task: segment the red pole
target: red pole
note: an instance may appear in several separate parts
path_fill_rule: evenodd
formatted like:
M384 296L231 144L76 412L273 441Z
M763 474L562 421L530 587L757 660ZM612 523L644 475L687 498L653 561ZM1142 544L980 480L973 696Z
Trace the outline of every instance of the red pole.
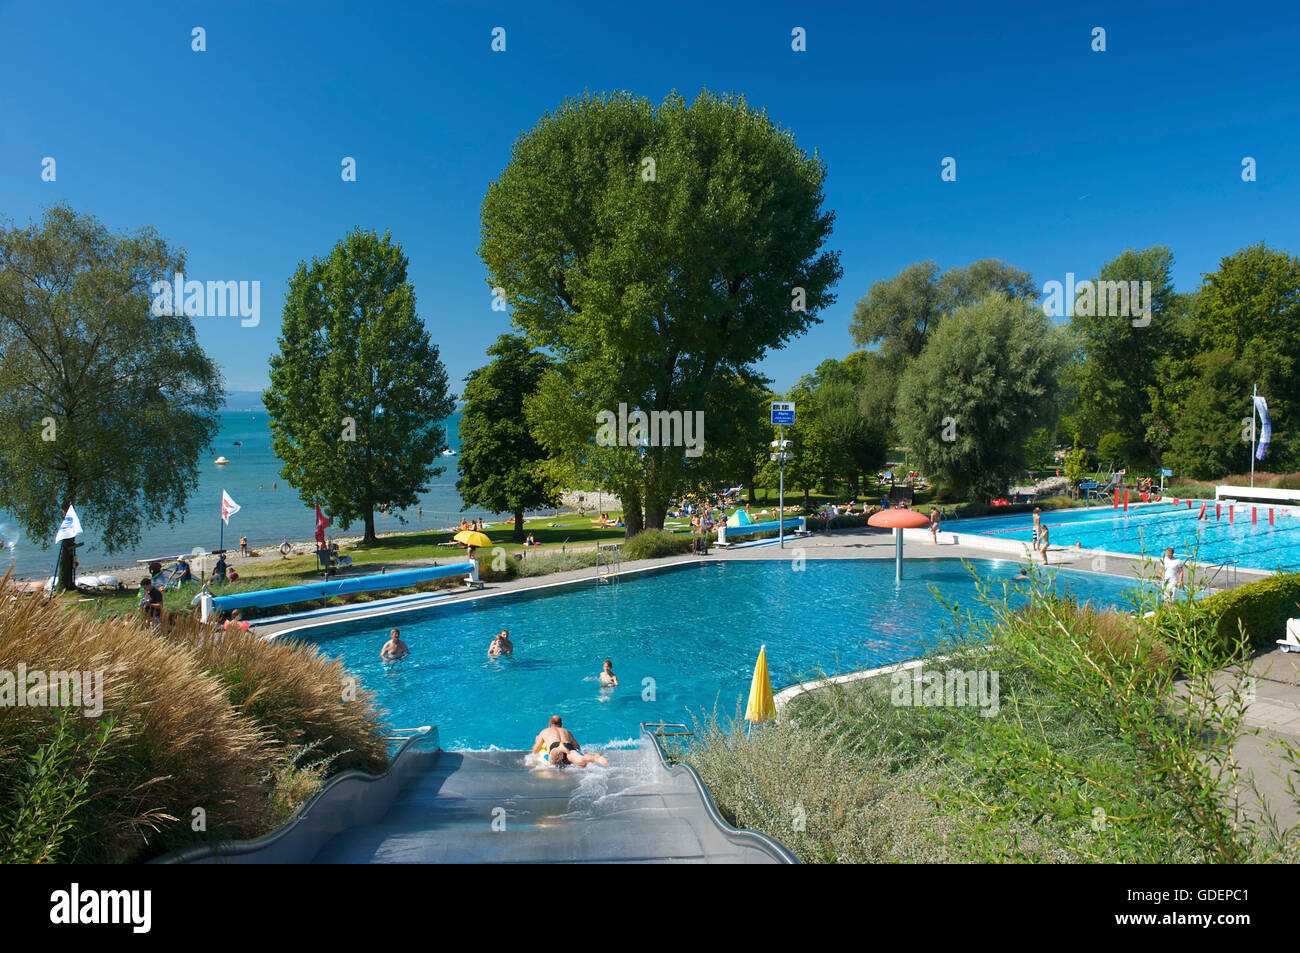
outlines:
M1257 508L1252 505L1251 520L1253 525L1257 525Z
M1113 508L1119 508L1119 490L1117 487L1114 491L1114 501Z
M1270 526L1274 526L1274 509L1270 506L1268 513L1268 521Z
M1126 512L1128 508L1129 500L1129 491L1125 489L1124 494L1124 499L1123 510Z
M1229 519L1231 525L1234 521L1235 509L1235 504L1230 504L1229 509Z
M1216 521L1221 519L1221 504L1216 503Z
M1207 503L1202 503L1202 505L1198 517L1198 521L1206 518ZM1191 505L1191 501L1189 501L1189 509Z

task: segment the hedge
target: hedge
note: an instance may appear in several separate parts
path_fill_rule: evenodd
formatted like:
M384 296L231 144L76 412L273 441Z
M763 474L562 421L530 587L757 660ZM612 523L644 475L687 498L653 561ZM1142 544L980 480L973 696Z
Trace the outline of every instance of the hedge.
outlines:
M1275 576L1212 596L1205 602L1219 614L1217 633L1225 647L1232 647L1238 638L1239 624L1244 630L1253 649L1273 649L1277 639L1284 638L1286 621L1290 618L1300 617L1300 572Z

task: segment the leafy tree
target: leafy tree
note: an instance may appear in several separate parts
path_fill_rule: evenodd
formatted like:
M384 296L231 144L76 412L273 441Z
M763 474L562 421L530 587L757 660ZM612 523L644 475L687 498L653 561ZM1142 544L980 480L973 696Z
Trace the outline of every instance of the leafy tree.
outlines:
M462 448L457 460L460 473L457 488L466 505L479 505L493 511L514 513L514 539L524 539L524 510L554 504L556 496L540 465L546 454L531 435L524 416L524 399L536 389L549 364L548 358L528 348L527 342L518 335L504 334L486 352L495 360L467 375L460 429Z
M837 254L823 250L834 216L822 209L825 164L801 150L791 135L739 98L703 93L690 104L673 92L658 106L626 92L566 101L515 142L509 165L490 187L482 205L480 251L493 287L502 289L530 345L547 349L557 359L529 406L530 427L557 467L605 486L623 498L628 536L643 526L662 527L669 497L691 482L695 462L680 446L600 447L594 444L597 414L626 405L630 413L704 412L706 421L726 416L727 380L748 376L767 351L802 333L834 299L829 289L841 274Z
M1001 292L1011 297L1029 300L1038 295L1031 275L995 259L983 259L963 268L955 268L941 274L938 265L932 261L913 264L892 278L875 282L866 296L857 302L850 323L850 332L858 346L880 345L881 353L892 362L905 364L919 356L929 336L943 319L962 307L977 303L991 292Z
M1248 469L1250 464L1250 444L1248 438L1243 440L1243 418L1249 418L1249 406L1244 413L1231 409L1242 405L1241 393L1249 393L1254 367L1225 349L1215 349L1198 355L1192 360L1193 382L1180 404L1178 425L1171 435L1165 463L1180 475L1200 480L1213 479ZM1248 421L1244 429L1248 435Z
M337 243L326 258L300 263L288 286L278 353L269 360L271 385L262 398L269 414L273 450L284 464L281 474L307 504L321 503L344 530L356 520L364 521L364 541L375 541L374 510L381 505L397 510L415 504L431 479L444 471L435 464L447 442L441 422L455 409L438 351L417 314L414 290L407 278L407 258L390 236L357 229Z
M67 507L74 504L83 526L96 532L105 551L115 554L139 543L143 524L164 518L171 524L183 517L198 481L198 459L216 436L224 396L220 372L199 346L191 320L184 313L152 315L152 285L184 270L185 256L148 227L130 235L112 233L97 219L60 205L48 208L39 224L0 230L0 433L0 504L32 538L51 538ZM60 555L60 586L73 587L75 547L67 539Z
M1300 258L1267 248L1261 242L1222 259L1219 270L1204 277L1195 325L1203 350L1220 349L1243 361L1251 370L1249 381L1239 392L1222 392L1222 428L1250 413L1250 384L1258 383L1261 392L1268 398L1274 425L1271 455L1275 469L1300 468L1300 439L1290 421L1300 409Z
M1158 364L1168 345L1179 297L1174 293L1171 274L1174 257L1168 248L1156 246L1139 251L1127 250L1103 266L1093 284L1087 306L1077 300L1070 326L1080 347L1082 360L1071 383L1074 395L1072 424L1092 433L1094 440L1109 432L1115 432L1134 464L1148 464L1160 458L1158 448L1145 444L1147 425L1143 420L1149 411L1149 391L1158 376ZM1142 304L1149 303L1141 294L1145 281L1150 289L1150 314L1143 315L1130 292L1137 287Z
M933 332L920 356L907 369L900 384L897 402L899 432L924 471L958 493L969 492L974 498L987 499L1005 492L1010 481L1022 470L1025 440L1051 416L1058 371L1064 355L1063 341L1039 308L995 292L978 304L959 309Z

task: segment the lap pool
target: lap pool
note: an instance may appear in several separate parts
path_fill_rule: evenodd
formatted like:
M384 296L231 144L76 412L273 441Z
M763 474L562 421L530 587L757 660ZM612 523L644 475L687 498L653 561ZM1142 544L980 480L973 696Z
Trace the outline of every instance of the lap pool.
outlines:
M1173 546L1180 557L1190 557L1208 565L1234 561L1242 567L1270 571L1300 571L1300 507L1274 507L1271 526L1268 506L1237 503L1235 509L1227 502L1194 500L1189 508L1186 500L1177 505L1170 503L1146 504L1124 511L1107 507L1076 510L1043 511L1041 519L1049 526L1051 546L1069 547L1081 542L1083 548L1137 555L1162 556L1167 546ZM943 530L959 534L969 533L1030 544L1032 536L1032 517L1028 512L1013 515L944 522ZM1206 520L1198 520L1202 504L1206 505Z
M711 561L623 580L618 583L503 596L312 629L300 635L330 656L339 656L377 696L394 728L436 724L447 749L526 749L551 714L560 714L584 746L634 745L641 721L691 722L692 715L715 706L729 716L748 688L759 646L766 642L773 689L819 672L836 673L902 661L920 654L954 632L954 619L926 587L932 585L959 608L974 610L975 585L959 560L907 559L903 585L895 587L893 560L812 559L797 573L789 560ZM1121 605L1133 579L1057 569L1054 588L1099 605ZM377 658L391 626L398 626L413 655L389 670ZM985 579L1011 581L1019 569L1014 561L972 560ZM485 652L493 636L505 627L515 645L513 658L489 659ZM595 679L605 658L612 658L621 687L602 690Z

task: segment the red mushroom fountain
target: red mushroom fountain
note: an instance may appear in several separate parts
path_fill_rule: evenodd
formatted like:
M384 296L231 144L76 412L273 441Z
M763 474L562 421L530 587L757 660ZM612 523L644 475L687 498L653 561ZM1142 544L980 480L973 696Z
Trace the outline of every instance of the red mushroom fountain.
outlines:
M914 510L899 508L890 508L878 512L868 518L868 526L894 529L896 538L896 582L901 582L902 576L903 548L903 528L921 528L929 525L929 519L921 513Z

